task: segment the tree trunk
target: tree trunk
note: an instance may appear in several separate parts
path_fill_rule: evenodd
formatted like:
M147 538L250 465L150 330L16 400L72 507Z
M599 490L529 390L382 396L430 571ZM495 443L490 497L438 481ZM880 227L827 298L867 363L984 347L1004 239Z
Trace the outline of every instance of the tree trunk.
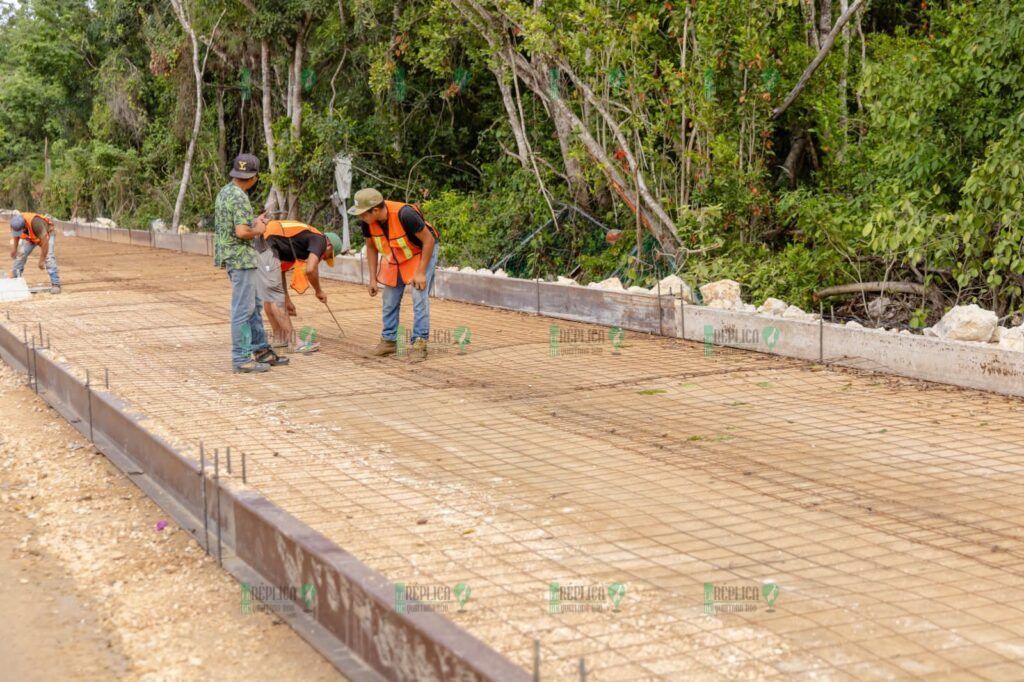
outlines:
M821 0L819 19L819 26L818 33L819 45L823 45L832 28L832 0Z
M290 84L291 136L291 141L293 148L298 146L301 139L303 106L302 101L303 89L301 75L303 67L306 32L310 24L312 17L307 13L297 33L293 50L293 57L289 77ZM287 202L287 214L290 219L298 219L299 204L298 197L298 190L291 182L288 187Z
M227 167L227 157L225 116L224 101L224 90L223 86L218 86L217 91L217 113L218 135L218 151L219 171L224 172Z
M491 69L496 79L509 124L515 140L518 155L517 159L525 170L529 170L529 151L524 131L520 125L511 86L505 79L508 70L496 66Z
M272 104L270 74L269 46L266 39L262 39L260 44L261 52L262 106L262 118L268 163L272 175L276 173L276 161L275 144L272 127ZM280 192L275 183L271 185L265 207L269 214L281 209Z
M192 62L196 93L196 100L193 126L190 140L188 145L178 193L175 203L171 228L173 232L177 232L179 228L185 197L190 179L197 141L200 131L203 106L202 86L203 78L202 67L200 63L198 41L181 0L171 0L172 7L184 31L189 37L192 48Z

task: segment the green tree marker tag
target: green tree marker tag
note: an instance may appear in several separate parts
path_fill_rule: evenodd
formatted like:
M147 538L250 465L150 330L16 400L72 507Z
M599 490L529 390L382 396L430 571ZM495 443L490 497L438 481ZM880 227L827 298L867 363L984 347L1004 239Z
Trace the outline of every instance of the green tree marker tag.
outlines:
M314 343L318 337L318 332L314 327L306 325L299 331L299 337L303 342Z
M762 329L762 337L766 344L769 351L772 351L779 339L781 334L780 330L776 327L772 326L768 326Z
M619 612L620 610L619 606L625 594L626 590L625 585L621 583L613 583L608 586L607 591L609 596L613 603L613 612Z
M472 591L470 587L467 583L459 583L454 586L453 591L459 603L459 607L458 611L462 612L465 611L465 603L469 600Z

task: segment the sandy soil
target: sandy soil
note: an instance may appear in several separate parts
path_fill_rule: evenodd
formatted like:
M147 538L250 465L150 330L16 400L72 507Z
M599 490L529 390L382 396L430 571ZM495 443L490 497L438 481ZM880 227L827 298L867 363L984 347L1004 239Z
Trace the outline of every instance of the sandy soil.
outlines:
M0 427L0 649L0 680L337 680L343 678L283 622L264 613L241 614L239 585L170 520L161 532L155 528L164 513L22 383L24 379L0 363L0 401L6 413Z

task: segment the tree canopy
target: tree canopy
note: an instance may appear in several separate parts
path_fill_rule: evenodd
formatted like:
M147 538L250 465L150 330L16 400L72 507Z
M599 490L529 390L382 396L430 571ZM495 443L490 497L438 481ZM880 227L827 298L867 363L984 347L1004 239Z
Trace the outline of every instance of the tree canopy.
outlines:
M643 285L674 271L697 283L724 276L743 282L752 298L775 296L808 306L813 292L832 285L868 281L914 281L938 293L921 302L921 320L953 302L979 301L1005 315L1021 310L1024 270L1024 1L820 0L265 0L26 0L0 14L0 200L5 205L84 217L107 216L134 227L172 218L178 202L183 223L204 227L233 155L255 152L269 169L262 200L274 209L328 228L341 223L332 199L335 156L352 156L356 186L374 185L396 199L419 202L442 231L442 258L451 263L481 267L499 263L520 276L619 277Z

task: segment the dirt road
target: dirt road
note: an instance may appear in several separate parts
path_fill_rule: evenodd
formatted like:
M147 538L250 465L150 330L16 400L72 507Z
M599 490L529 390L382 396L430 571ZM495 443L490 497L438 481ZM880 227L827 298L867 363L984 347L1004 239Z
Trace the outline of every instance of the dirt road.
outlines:
M0 362L0 400L5 412L0 424L0 646L0 679L7 680L340 680L333 669L284 624L266 613L241 614L239 585L171 521L160 531L156 524L165 517L157 507L47 405L23 385L25 379Z

